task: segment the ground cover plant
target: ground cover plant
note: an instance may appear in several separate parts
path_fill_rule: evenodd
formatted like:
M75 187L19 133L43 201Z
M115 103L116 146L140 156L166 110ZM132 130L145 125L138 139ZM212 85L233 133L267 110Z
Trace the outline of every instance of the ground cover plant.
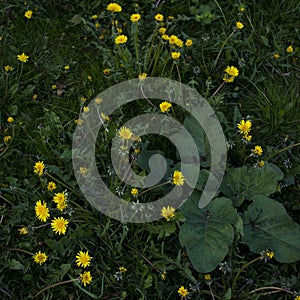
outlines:
M1 93L0 128L0 222L1 228L0 299L288 299L300 300L300 183L299 135L300 123L300 66L299 1L199 1L195 0L135 1L13 1L1 1L0 8ZM101 108L103 99L98 95L116 84L132 79L138 79L142 88L151 77L175 80L195 90L204 97L216 113L226 139L227 151L225 176L212 201L201 209L197 204L204 190L213 164L209 139L203 129L185 108L172 102L172 90L164 100L145 97L124 105L108 116ZM160 210L161 220L143 223L121 222L104 214L89 203L79 187L77 180L90 175L89 157L73 148L74 131L86 122L93 111L89 109L91 103L98 109L102 126L96 141L95 159L97 168L109 190L131 204L133 214L139 212L141 203L150 204L175 188L180 189L192 186L193 191L187 201L176 210L171 203ZM153 134L135 135L136 130L123 124L136 116L151 113L171 117L185 126L195 142L201 164L196 183L191 185L191 172L182 173L177 147L165 137ZM150 158L157 153L166 159L166 169L161 180L152 187L145 189L124 183L114 168L111 157L112 139L119 136L119 161L129 161L133 172L142 177L151 172ZM75 173L72 162L74 155L82 158L79 171ZM164 171L160 165L156 171Z

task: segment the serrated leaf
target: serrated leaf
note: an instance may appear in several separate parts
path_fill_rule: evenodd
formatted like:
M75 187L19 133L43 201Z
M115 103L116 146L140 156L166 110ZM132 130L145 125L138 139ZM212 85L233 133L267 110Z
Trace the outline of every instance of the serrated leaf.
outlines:
M234 206L238 207L242 204L245 199L250 200L256 195L261 195L268 196L273 193L277 190L278 181L282 179L283 175L282 171L275 165L266 163L265 168L253 168L255 167L248 168L245 166L237 168L230 169L228 173L224 177L223 181L220 188L226 197L230 197L233 201Z
M276 260L282 263L291 263L300 260L300 225L293 221L293 220L287 213L282 204L270 198L263 196L257 196L253 197L254 203L249 206L243 216L244 226L244 235L242 242L246 243L254 253L258 253L269 248L274 252L274 256Z
M231 200L226 198L217 198L212 201L205 207L201 209L198 206L200 195L196 190L191 197L181 208L187 220L180 228L179 238L181 243L186 249L188 255L195 269L200 272L210 272L216 268L219 263L223 260L227 253L229 245L233 242L234 236L234 226L232 226L238 222L238 215L236 209L233 208Z

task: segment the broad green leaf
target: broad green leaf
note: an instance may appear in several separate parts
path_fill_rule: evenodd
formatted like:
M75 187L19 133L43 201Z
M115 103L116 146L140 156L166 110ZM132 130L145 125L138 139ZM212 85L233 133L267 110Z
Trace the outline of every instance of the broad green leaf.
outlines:
M250 250L256 253L260 253L262 250L270 249L274 252L276 260L282 263L291 263L300 260L300 225L294 222L292 218L287 213L283 205L272 199L264 196L253 196L254 203L251 204L243 215L244 227L244 235L242 242L246 243L250 248Z
M9 263L9 268L15 270L25 270L25 268L23 264L19 261L15 259L12 259Z
M231 198L235 207L239 207L245 199L252 200L253 196L257 195L261 195L268 196L273 193L277 190L278 181L283 178L283 174L281 170L275 165L266 163L265 167L261 168L253 168L255 167L248 168L245 166L237 168L230 169L224 177L221 187L221 192L223 192L225 196Z
M238 223L239 217L235 208L233 208L231 200L226 198L216 198L201 210L198 206L198 202L200 198L200 193L196 190L192 195L188 201L183 205L181 209L187 220L180 228L179 238L181 243L186 249L188 255L195 269L200 272L209 272L215 269L219 263L223 260L227 253L229 245L233 242L234 236L234 225Z

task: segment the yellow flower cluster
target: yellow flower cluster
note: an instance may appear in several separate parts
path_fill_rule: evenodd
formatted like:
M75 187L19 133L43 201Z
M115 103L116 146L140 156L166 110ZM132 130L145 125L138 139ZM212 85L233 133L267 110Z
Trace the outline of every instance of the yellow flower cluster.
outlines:
M224 71L225 73L223 79L224 81L228 83L232 83L237 76L239 75L239 71L236 67L232 66L227 66Z

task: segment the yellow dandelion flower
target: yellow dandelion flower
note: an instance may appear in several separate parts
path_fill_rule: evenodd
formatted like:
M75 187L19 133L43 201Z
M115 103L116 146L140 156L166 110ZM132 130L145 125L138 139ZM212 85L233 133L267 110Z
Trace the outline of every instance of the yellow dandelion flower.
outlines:
M120 44L124 44L126 43L128 38L126 38L128 37L124 35L120 35L115 38L115 42L118 46Z
M38 251L33 257L33 258L36 263L41 265L46 262L46 261L48 257L45 253L43 253L40 251Z
M140 74L139 75L139 79L141 80L145 80L147 77L147 73L142 73Z
M7 65L3 67L5 68L4 69L7 74L9 71L13 71L15 69L11 66Z
M164 18L162 14L156 14L155 16L155 20L159 22L162 22Z
M101 111L100 115L102 119L103 120L109 122L110 121L110 117L106 115L102 112Z
M175 217L174 211L175 213L175 208L174 208L170 206L166 206L168 207L163 207L161 211L161 216L165 218L168 221L170 221L171 218Z
M286 52L288 53L292 53L294 50L292 46L293 45L291 45L287 47Z
M182 40L178 38L175 43L177 47L182 48L183 46L184 45Z
M276 59L279 59L280 57L281 56L277 53L274 53L273 57Z
M86 176L88 172L88 168L84 167L80 167L79 171L81 175Z
M211 275L210 274L206 274L205 273L204 278L206 281L210 281L211 279Z
M66 232L67 227L69 223L68 220L67 220L62 217L57 217L59 218L54 218L51 223L51 226L53 230L57 235L58 232L59 236L61 234L65 234Z
M161 112L162 112L164 113L169 111L169 110L172 106L173 105L169 102L165 101L159 104L161 105L159 105Z
M246 142L250 142L252 138L252 136L247 134L244 134L243 138L244 138Z
M183 175L182 172L181 172L177 170L175 170L173 174L172 181L172 183L176 185L181 186L184 184L184 180L185 180Z
M27 19L30 19L32 17L33 11L31 10L27 10L24 15Z
M236 22L236 27L237 29L241 29L245 26L240 22Z
M108 76L109 74L110 76L110 69L107 68L102 71L104 75Z
M171 35L169 38L169 44L176 44L176 43L178 39L179 38L175 35Z
M245 11L245 7L243 6L242 5L239 9L240 12L244 12Z
M174 60L175 60L179 59L181 54L179 53L181 52L172 52L171 55Z
M39 97L38 96L37 94L33 94L32 99L35 100Z
M70 70L70 66L69 65L65 65L67 66L64 66L65 71L66 70Z
M261 168L264 167L265 163L262 159L261 162L260 160L257 164L257 166Z
M194 42L190 39L187 39L185 43L185 44L187 47L191 47L193 43Z
M8 117L7 120L8 123L13 123L14 121L13 117Z
M114 13L115 12L121 12L122 10L122 8L119 4L115 3L110 3L109 5L108 3L106 10L107 10Z
M17 59L22 62L25 63L28 61L29 55L28 57L25 53L21 53L23 54L17 55Z
M166 277L167 273L164 269L161 274L161 278L162 280L166 280Z
M91 18L91 19L96 20L98 17L98 15L93 15Z
M84 268L88 267L90 264L90 262L92 258L88 253L88 250L87 252L79 251L76 256L76 263L78 267L82 267L81 266Z
M125 267L121 266L120 268L119 266L119 271L120 273L124 273L128 271L127 270Z
M89 107L84 106L83 108L83 112L88 113L89 111Z
M43 200L43 204L41 200L40 200L36 202L35 209L36 217L40 220L44 222L46 222L48 217L50 217L49 210L47 207L47 205Z
M133 135L132 131L128 128L124 126L119 130L118 134L120 138L126 140L130 140L133 136Z
M170 37L166 34L163 34L162 37L163 40L169 41Z
M57 85L55 84L54 84L51 86L52 90L56 90L57 89Z
M56 183L52 181L50 181L47 185L47 189L50 191L52 191L56 189L57 187Z
M136 23L141 19L141 15L139 14L132 14L130 18L131 22Z
M95 22L95 25L96 29L100 28L100 23L99 22Z
M241 120L240 123L237 124L237 126L241 134L248 135L248 134L251 130L252 122L249 120Z
M92 277L90 273L90 271L86 271L82 274L80 274L80 279L84 285L85 287L88 283L89 285L92 281Z
M158 32L163 35L163 33L164 35L167 29L164 27L160 27L162 28L159 28Z
M265 253L266 256L270 259L272 259L274 256L274 252L272 251L267 250Z
M227 66L224 71L226 73L230 76L235 77L237 77L239 75L239 71L236 67L232 66Z
M251 150L253 154L261 156L263 152L262 147L257 145L256 145L253 150Z
M34 173L39 174L37 175L42 176L44 171L45 166L43 162L41 161L37 161L39 162L36 162L33 168L34 168Z
M10 136L4 136L3 140L6 144L7 143L13 138Z
M181 286L178 290L178 292L177 290L178 294L182 297L185 297L189 295L189 293L187 289L185 288L183 287L185 286Z
M131 194L134 196L136 196L138 193L138 189L136 188L132 188L131 190Z
M27 228L25 227L23 227L19 229L18 230L21 235L27 235L29 232Z

